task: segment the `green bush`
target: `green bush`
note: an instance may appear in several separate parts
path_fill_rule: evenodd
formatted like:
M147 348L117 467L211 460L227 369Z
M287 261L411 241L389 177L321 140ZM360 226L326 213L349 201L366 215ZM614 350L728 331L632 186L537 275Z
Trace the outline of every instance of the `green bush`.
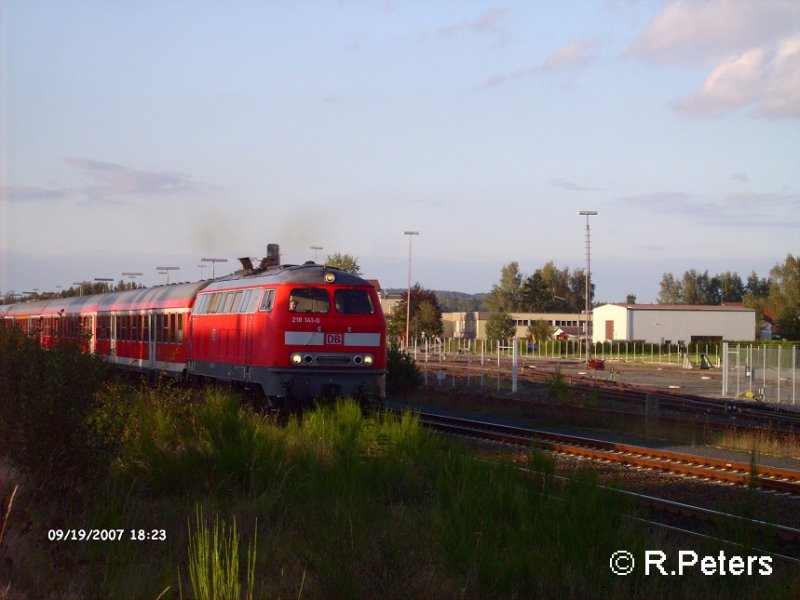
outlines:
M104 393L109 373L107 365L100 359L82 351L81 344L73 341L62 342L49 349L43 348L36 339L28 336L15 327L0 327L0 453L9 457L18 469L45 485L40 489L50 492L77 492L103 475L118 443L121 421L116 413L112 394Z
M387 378L386 385L388 394L404 393L412 390L418 387L422 384L423 380L422 376L414 361L408 353L401 351L397 345L392 345L388 347L387 358Z
M566 403L569 399L569 388L559 368L556 368L552 376L547 384L547 395L550 400L560 403Z

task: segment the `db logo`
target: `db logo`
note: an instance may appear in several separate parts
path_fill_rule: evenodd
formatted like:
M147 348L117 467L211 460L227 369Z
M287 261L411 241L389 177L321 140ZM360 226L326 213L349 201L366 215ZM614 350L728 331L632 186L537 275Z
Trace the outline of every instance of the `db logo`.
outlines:
M344 335L340 333L325 333L325 345L342 345L344 342Z

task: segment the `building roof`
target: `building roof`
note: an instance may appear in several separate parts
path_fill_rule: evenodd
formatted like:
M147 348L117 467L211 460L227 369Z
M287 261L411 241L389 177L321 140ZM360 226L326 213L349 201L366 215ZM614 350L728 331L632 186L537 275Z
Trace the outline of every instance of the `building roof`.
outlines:
M639 310L644 311L648 310L657 311L691 311L714 312L755 312L753 308L748 308L738 303L734 304L714 305L691 305L669 304L640 304L618 303L612 303L609 305L623 307L629 310Z

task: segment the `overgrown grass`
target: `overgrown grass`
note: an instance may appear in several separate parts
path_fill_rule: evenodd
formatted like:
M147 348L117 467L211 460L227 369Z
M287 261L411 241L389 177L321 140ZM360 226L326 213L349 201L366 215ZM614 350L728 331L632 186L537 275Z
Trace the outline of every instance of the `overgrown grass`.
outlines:
M242 578L240 574L239 537L235 516L230 526L215 516L212 531L204 517L202 507L196 509L196 527L193 533L189 524L189 572L193 597L199 600L211 600L242 597ZM248 549L246 567L246 599L252 600L254 591L257 533Z
M16 466L28 476L43 484L39 489L46 489L61 496L89 489L104 473L117 446L118 432L110 430L110 420L103 425L92 418L103 405L103 390L108 377L105 363L96 357L81 352L79 342L65 341L48 350L43 349L37 341L25 335L15 327L0 326L0 455L10 456Z

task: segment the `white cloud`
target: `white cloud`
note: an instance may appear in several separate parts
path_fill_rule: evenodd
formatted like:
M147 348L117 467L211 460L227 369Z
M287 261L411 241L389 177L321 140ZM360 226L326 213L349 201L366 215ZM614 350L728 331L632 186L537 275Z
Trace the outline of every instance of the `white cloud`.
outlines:
M578 40L571 42L560 48L548 57L541 67L545 70L554 71L579 68L591 64L595 59L594 50L599 44L599 40L594 38L586 40Z
M197 186L185 176L175 173L139 171L111 163L79 158L67 158L65 162L71 166L76 168L95 181L95 185L84 187L83 192L90 196L127 195L154 195L190 191Z
M679 0L667 6L633 42L624 55L655 64L705 68L709 70L702 89L673 101L672 106L681 113L696 116L715 116L739 108L751 108L756 114L771 117L800 117L800 1L766 0L757 2L722 0L716 2Z
M774 45L776 41L796 33L800 19L800 4L794 0L679 0L671 3L636 37L627 51L625 56L636 57L655 64L695 66L699 63L706 66L712 66L748 49Z
M202 187L184 175L175 173L139 171L111 163L82 158L66 158L65 163L78 170L83 177L90 179L92 183L80 186L62 187L18 186L0 186L0 198L18 202L43 201L54 201L72 198L82 198L90 201L112 203L119 202L118 198L127 197L158 196L184 192L197 191Z
M782 41L769 64L769 75L765 83L764 93L759 106L760 112L770 116L780 116L785 115L800 116L800 34Z
M770 54L759 48L747 51L724 62L710 72L702 90L673 102L673 107L682 112L693 115L717 115L734 108L753 106L757 114L772 117L800 117L800 34L780 43L775 51Z
M484 14L474 19L468 20L463 20L456 23L439 29L438 34L440 37L447 38L460 33L497 33L504 35L503 31L502 20L508 11L505 9L495 9L488 9Z
M689 219L709 226L732 227L751 227L785 229L796 229L800 223L796 215L800 214L800 196L795 193L760 193L746 192L729 195L725 197L700 195L684 192L654 192L616 198L614 204L627 210L646 211L655 214L669 215L682 219Z
M596 49L600 43L597 38L582 40L576 40L568 43L558 49L551 54L542 62L532 66L519 69L507 74L495 74L487 77L481 85L481 89L492 88L512 81L547 73L553 74L577 71L592 64L597 60Z
M599 189L582 185L574 182L565 180L558 178L552 178L550 181L551 185L567 190L572 191L599 191Z

